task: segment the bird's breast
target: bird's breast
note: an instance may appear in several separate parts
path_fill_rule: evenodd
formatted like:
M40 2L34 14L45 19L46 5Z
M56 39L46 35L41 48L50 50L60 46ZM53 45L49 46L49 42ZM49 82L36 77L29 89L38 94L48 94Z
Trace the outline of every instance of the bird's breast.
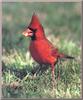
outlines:
M31 41L30 45L30 49L29 47L31 55L36 62L40 63L44 64L42 63L50 64L54 62L55 62L55 56L54 58L51 54L51 49L47 43L47 42L43 40L40 40L36 41Z

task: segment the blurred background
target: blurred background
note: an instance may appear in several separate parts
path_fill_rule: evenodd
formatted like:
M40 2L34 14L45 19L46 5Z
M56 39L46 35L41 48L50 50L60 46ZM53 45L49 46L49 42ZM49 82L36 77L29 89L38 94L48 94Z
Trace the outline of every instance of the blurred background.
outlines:
M79 44L81 35L81 18L80 3L3 3L3 30L2 28L3 34L3 49L7 51L10 51L10 49L16 49L18 48L22 50L24 49L25 51L28 46L28 41L29 39L22 36L22 34L21 34L28 25L34 12L37 14L44 28L46 35L54 35L55 39L56 37L60 38L60 37L66 40L71 40L77 44Z
M2 49L3 53L2 70L2 91L3 97L8 98L13 98L11 97L18 98L56 98L80 98L81 96L81 77L80 79L81 73L81 57L80 59L81 51L81 41L80 43L81 37L81 4L79 3L53 3L49 2L43 3L34 2L26 3L21 2L15 3L6 3L6 2L2 4L3 21L2 22ZM33 61L33 60L29 53L28 49L30 41L30 38L27 38L22 35L22 33L26 28L30 22L32 16L34 12L38 15L40 21L43 26L45 33L47 37L54 45L54 46L58 47L60 51L65 53L66 54L73 56L77 59L73 61L69 60L70 61L63 61L62 64L57 64L55 68L55 78L57 82L56 91L55 95L52 94L51 85L51 72L49 68L44 74L40 75L38 73L38 76L33 81L32 77L31 70L37 63ZM58 75L60 69L60 80L58 80Z

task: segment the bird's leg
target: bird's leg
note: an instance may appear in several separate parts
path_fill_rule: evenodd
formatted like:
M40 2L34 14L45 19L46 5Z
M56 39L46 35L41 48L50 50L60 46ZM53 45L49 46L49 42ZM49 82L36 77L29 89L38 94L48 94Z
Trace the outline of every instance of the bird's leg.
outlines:
M58 76L58 80L60 80L60 70L59 68Z
M60 67L59 68L58 79L59 81L60 79ZM60 64L58 65L61 65L62 64L60 59L59 62Z
M54 64L51 65L52 75L52 81L53 91L54 89L55 83L55 79L54 68Z
M61 64L58 64L58 80L60 80L60 66L59 65Z

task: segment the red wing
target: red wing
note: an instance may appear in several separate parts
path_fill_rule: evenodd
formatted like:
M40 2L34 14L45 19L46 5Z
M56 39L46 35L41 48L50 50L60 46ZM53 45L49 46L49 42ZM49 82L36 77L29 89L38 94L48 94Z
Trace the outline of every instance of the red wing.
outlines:
M55 48L52 43L48 40L47 40L49 47L50 47L52 56L54 56L54 57L58 55L58 48Z

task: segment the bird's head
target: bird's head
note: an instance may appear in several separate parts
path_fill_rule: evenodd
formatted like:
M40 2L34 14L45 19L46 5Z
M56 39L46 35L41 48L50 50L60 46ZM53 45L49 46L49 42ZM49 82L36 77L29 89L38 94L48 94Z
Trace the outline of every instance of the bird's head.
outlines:
M44 31L42 26L37 16L38 15L33 14L31 21L29 25L25 31L23 33L24 36L27 37L31 37L32 40L41 39L45 37Z

